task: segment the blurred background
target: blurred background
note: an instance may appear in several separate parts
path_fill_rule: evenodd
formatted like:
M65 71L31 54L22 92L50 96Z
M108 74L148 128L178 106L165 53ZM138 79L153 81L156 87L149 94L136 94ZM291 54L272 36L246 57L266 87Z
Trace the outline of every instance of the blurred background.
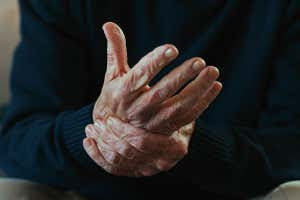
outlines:
M8 102L9 98L9 75L11 67L12 56L14 51L14 49L17 44L19 40L19 14L18 9L17 0L0 0L0 130L1 128L1 118L3 114L4 110L4 105ZM4 175L0 169L0 176Z
M14 51L14 49L17 44L19 40L19 16L18 9L17 0L0 0L0 109L8 101L9 97L9 74L11 67L12 56Z

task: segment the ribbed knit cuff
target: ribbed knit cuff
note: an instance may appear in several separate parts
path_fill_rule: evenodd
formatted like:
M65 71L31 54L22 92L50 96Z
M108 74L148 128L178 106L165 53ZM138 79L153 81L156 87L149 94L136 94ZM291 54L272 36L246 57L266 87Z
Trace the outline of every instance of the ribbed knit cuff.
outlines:
M83 147L83 140L86 136L85 133L85 129L86 125L93 123L92 114L94 104L93 104L86 106L79 110L65 117L64 123L63 140L67 150L71 153L72 158L76 160L79 164L85 168L95 168L96 164L90 158L87 154Z
M192 137L189 149L189 155L190 159L195 160L199 160L199 155L204 156L202 159L210 159L214 160L223 161L229 164L233 161L234 157L233 153L234 143L234 139L233 132L230 128L218 124L210 125L198 119L196 123L195 131Z
M180 177L189 182L200 184L205 188L211 185L215 187L215 182L218 181L222 176L224 180L226 175L229 179L234 171L235 164L234 166L234 134L230 132L230 128L220 125L209 125L200 120L197 120L195 130L191 139L188 155L181 160L174 168L170 173L171 176Z

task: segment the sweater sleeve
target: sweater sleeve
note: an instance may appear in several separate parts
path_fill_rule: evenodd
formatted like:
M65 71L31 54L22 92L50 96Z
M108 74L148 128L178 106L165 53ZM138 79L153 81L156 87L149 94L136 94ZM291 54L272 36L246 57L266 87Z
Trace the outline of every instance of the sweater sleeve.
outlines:
M300 132L300 86L299 82L300 78L300 40L299 1L292 2L288 14L288 20L286 21L280 46L280 51L272 66L274 74L267 92L266 105L259 117L257 127L246 127L242 125L227 124L229 125L211 124L207 121L197 120L195 132L191 141L189 155L180 162L170 173L170 175L179 176L190 182L193 182L200 185L205 189L223 194L239 195L252 197L266 192L284 182L300 179L300 156L299 152Z
M86 49L81 40L80 26L70 19L67 11L63 9L65 1L43 0L20 0L21 20L21 41L15 52L13 67L11 75L11 100L4 118L3 126L0 137L0 149L1 165L5 165L4 158L27 170L40 174L56 177L57 184L64 185L64 179L58 177L75 176L79 173L85 173L91 169L100 170L87 156L82 146L82 141L85 136L84 129L86 125L92 122L93 101L88 98L88 68L86 60Z

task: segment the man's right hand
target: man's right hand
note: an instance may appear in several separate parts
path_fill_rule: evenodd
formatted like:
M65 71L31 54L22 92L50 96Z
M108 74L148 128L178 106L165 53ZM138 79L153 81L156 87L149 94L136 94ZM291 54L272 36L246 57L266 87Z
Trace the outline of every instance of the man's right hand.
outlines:
M93 115L94 122L98 119L105 119L109 116L114 116L139 128L143 128L154 133L165 134L169 135L189 123L197 119L199 116L217 96L221 89L222 84L216 81L219 75L217 68L213 67L205 67L205 62L200 58L193 58L183 63L150 88L148 84L161 69L167 65L178 56L178 52L175 46L169 44L158 47L144 57L131 69L129 67L127 63L127 54L125 37L122 31L115 23L108 22L103 27L108 44L107 59L107 71L105 77L103 88L94 108ZM173 95L179 90L189 81L192 81L182 89L178 94Z

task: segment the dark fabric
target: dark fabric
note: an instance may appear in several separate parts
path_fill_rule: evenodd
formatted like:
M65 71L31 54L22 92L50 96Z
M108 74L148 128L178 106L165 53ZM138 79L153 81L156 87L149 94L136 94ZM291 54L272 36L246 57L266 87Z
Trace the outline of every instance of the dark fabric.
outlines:
M5 111L5 107L6 108L4 105L0 105L0 132L2 128L2 122Z
M210 195L209 199L225 199L207 192L228 196L249 197L264 193L283 182L300 178L300 156L299 152L300 136L300 86L299 82L300 78L300 2L296 0L243 1L237 0L194 0L190 1L176 0L130 0L126 1L116 0L109 1L85 0L62 1L58 0L20 0L22 21L21 26L22 39L15 53L11 82L12 98L5 117L3 130L0 139L0 165L9 176L23 178L65 189L73 189L89 197L99 199L128 199L152 197L174 194L181 195L186 194L199 196ZM106 65L106 41L100 27L107 21L114 21L121 25L127 37L130 65L135 63L145 54L162 43L173 43L179 48L181 55L174 63L162 70L151 84L155 84L160 78L186 59L195 56L202 56L209 65L216 65L220 70L220 80L225 86L219 97L197 121L197 127L191 143L189 154L171 171L152 177L139 179L111 176L96 166L87 156L82 147L85 125L92 123L91 114L94 103L100 92Z
M0 121L2 121L3 116L5 112L5 106L4 105L0 105Z
M0 131L1 133L2 126L2 122L3 116L5 112L5 106L1 105L3 106L0 106ZM4 175L3 171L0 169L0 177L3 177Z

